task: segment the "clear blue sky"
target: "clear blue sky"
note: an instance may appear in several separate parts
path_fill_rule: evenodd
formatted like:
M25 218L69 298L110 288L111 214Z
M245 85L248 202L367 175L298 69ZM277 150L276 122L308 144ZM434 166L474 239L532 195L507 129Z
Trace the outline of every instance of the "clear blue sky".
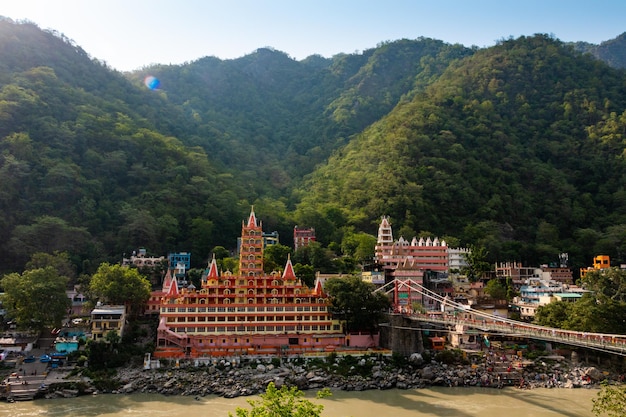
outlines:
M44 29L54 29L72 40L92 56L121 71L132 70L151 64L178 64L209 56L227 59L242 57L261 47L273 47L299 60L313 54L330 57L338 53L352 53L372 48L381 42L405 38L414 39L423 36L466 45L490 46L500 39L547 32L564 41L584 41L597 44L626 32L626 0L616 0L327 0L34 0L1 0L0 15L16 20L29 20Z

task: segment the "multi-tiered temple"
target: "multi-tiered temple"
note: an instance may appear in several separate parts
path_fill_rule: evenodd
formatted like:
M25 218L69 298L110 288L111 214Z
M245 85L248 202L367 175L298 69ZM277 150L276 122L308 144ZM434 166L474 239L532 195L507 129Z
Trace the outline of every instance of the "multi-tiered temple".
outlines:
M295 354L328 350L345 345L346 339L341 322L332 319L328 306L328 298L318 280L312 290L297 278L290 260L286 264L283 272L264 273L262 227L252 210L247 222L242 222L242 229L239 262L239 273L235 275L228 271L220 273L215 258L210 261L202 279L201 288L197 289L192 284L185 288L179 288L176 278L169 275L164 280L155 357L182 357L227 356L251 354L270 355Z

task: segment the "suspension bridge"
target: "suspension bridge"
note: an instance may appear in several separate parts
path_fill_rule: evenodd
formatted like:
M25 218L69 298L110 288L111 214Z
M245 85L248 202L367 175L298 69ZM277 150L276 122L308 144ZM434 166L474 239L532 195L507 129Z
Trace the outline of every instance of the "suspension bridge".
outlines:
M434 324L450 329L467 328L477 329L486 333L493 333L504 334L514 337L521 337L586 348L626 357L626 335L570 331L557 328L536 325L490 314L474 309L467 305L458 303L427 288L416 281L395 279L374 291L393 295L394 304L392 313L402 315L412 320ZM408 292L420 295L436 301L441 307L441 313L413 311L410 305L399 305L399 294Z

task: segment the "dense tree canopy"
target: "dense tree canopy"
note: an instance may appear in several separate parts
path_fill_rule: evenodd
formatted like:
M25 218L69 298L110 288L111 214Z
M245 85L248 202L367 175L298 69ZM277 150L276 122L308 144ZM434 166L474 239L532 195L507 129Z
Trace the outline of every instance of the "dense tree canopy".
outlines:
M362 280L357 275L344 278L333 278L328 280L324 286L325 290L329 295L331 300L331 310L334 316L346 321L348 331L373 331L383 313L391 306L391 302L387 295L379 292L374 294L375 286Z
M61 327L71 305L71 301L66 294L68 278L59 274L57 270L51 266L43 268L30 269L21 274L13 273L6 275L0 280L0 286L4 289L3 304L7 311L9 317L16 320L20 328L42 329L47 326L56 327Z
M626 287L626 271L616 268L588 272L583 281L583 285L592 292L584 294L581 299L573 303L561 301L553 302L538 308L535 318L536 323L547 326L587 332L626 334L626 303L623 292Z
M130 268L118 265L112 265L104 263L99 266L97 271L91 279L89 286L89 293L96 299L107 304L122 305L126 305L130 307L133 312L139 312L141 308L149 298L151 289L150 282L134 268Z

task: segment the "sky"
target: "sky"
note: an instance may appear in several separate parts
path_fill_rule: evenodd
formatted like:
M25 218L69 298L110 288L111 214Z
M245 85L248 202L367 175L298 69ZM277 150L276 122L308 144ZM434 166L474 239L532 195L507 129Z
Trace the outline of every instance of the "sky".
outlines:
M538 33L550 34L563 41L583 41L598 44L626 32L626 1L620 0L304 0L1 0L0 15L16 21L28 20L43 29L55 30L73 41L91 56L120 71L130 71L154 64L181 64L209 56L225 59L239 58L263 47L271 47L299 60L314 54L330 57L340 53L354 53L373 48L382 42L427 37L468 46L488 47L503 39Z

